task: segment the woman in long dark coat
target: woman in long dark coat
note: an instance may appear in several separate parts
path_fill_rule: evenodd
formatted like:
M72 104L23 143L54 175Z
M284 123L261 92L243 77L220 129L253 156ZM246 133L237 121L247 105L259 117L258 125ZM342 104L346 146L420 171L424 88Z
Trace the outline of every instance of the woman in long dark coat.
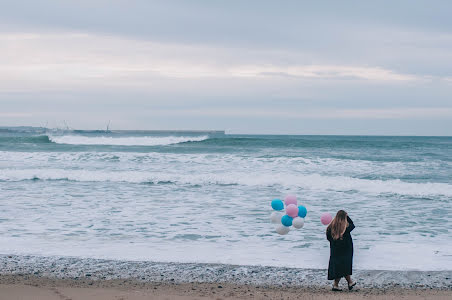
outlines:
M334 280L333 291L340 291L338 285L341 278L345 277L348 283L349 291L357 284L351 280L352 271L353 251L353 241L350 233L355 227L352 220L350 219L345 211L339 210L334 218L327 228L326 234L327 238L330 243L330 257L328 271L328 280Z

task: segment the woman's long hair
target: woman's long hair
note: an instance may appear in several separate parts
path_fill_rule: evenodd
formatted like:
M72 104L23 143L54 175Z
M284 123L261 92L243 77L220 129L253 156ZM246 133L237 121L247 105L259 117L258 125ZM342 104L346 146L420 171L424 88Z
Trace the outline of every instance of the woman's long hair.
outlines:
M347 213L343 210L339 210L334 218L327 228L327 232L329 230L333 239L336 240L341 239L346 230L347 226L348 226L347 217Z

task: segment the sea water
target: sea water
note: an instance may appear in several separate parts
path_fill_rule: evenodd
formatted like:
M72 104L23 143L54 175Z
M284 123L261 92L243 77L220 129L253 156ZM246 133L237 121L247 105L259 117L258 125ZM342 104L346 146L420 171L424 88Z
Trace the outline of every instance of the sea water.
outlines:
M354 268L372 270L452 270L452 137L314 136L258 135L234 135L221 132L94 131L60 130L22 127L0 129L0 254L51 256L168 262L212 263L310 268L327 268L329 247L319 216L326 211L333 214L340 209L347 210L357 228L352 232L355 248ZM304 228L279 236L270 220L272 198L282 198L288 194L295 194L308 211Z

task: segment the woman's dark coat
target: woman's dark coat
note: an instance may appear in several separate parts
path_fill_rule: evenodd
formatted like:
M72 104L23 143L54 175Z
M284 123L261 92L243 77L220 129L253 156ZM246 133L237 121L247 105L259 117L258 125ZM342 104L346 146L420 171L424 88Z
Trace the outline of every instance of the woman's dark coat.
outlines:
M352 220L347 216L347 220L349 224L342 238L335 240L332 238L331 233L329 227L326 234L327 238L330 243L330 257L328 271L328 280L331 280L343 277L348 275L352 275L353 248L353 243L352 238L350 233L355 227Z

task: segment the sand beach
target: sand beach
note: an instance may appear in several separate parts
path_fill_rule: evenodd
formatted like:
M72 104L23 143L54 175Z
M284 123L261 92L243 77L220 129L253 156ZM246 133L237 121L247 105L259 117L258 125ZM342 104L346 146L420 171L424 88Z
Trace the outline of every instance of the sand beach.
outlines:
M452 299L452 290L392 288L358 288L354 291L332 292L328 286L294 287L263 286L219 283L199 283L141 282L130 280L92 280L88 279L58 280L49 278L33 276L4 276L0 277L0 300L28 299L43 300L68 300L97 299L101 300L114 299L130 300L153 299L178 299L182 300L201 299Z

